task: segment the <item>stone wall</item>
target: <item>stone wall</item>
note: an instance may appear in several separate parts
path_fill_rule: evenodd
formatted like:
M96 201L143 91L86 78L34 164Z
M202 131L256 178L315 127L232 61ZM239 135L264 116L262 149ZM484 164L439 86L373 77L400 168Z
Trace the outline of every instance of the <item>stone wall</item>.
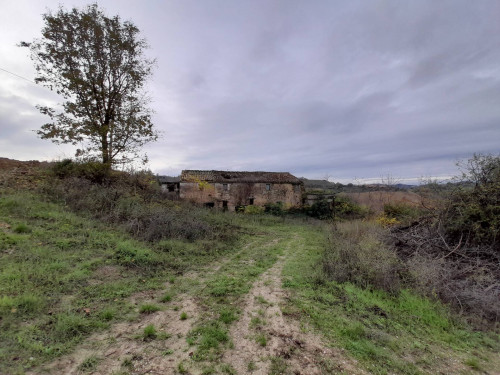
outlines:
M180 198L196 203L201 204L212 205L218 208L226 208L230 210L234 210L236 206L244 206L249 205L264 206L265 204L281 202L287 208L292 207L301 206L303 189L302 185L287 183L229 183L225 184L221 183L193 182L180 182Z

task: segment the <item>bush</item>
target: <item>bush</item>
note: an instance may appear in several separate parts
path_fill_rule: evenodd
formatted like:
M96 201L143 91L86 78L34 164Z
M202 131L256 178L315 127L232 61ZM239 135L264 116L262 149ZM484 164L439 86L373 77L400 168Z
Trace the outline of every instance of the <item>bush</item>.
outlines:
M462 165L462 183L452 195L449 206L442 214L442 220L447 239L452 243L462 242L474 246L485 246L490 247L496 252L500 251L500 156L484 155L475 155L466 163Z
M228 222L216 217L216 213L211 213L206 210L183 203L166 200L154 176L148 172L127 173L111 171L107 178L99 182L94 181L85 177L78 177L74 174L63 179L53 179L42 187L42 191L57 200L62 201L73 210L79 212L90 215L106 222L120 225L128 232L139 239L154 242L164 239L176 239L194 241L200 239L228 239L234 232ZM64 168L70 168L67 164Z
M245 206L245 208L244 210L245 214L252 214L250 215L260 214L264 213L265 209L263 207L252 205L248 205L250 206Z
M334 216L339 219L362 219L370 215L370 210L366 207L357 204L350 200L347 196L338 195L335 197L334 208Z
M280 216L284 215L285 211L284 212L283 204L280 202L276 202L278 203L270 203L265 205L264 207L264 211L273 215Z
M325 199L321 199L315 203L306 211L309 216L317 218L321 220L330 219L332 218L333 212L331 204Z
M54 175L62 179L72 177L84 178L96 183L102 183L110 177L111 169L109 165L94 161L84 162L75 162L70 159L65 159L59 162L56 162L52 168Z
M420 214L419 210L415 207L411 206L407 204L398 202L399 203L388 203L384 204L384 215L389 218L393 218L399 220L406 220L414 218L417 218Z
M373 287L384 290L390 293L396 293L400 290L402 266L394 250L381 241L381 228L373 223L357 221L338 223L331 236L330 245L324 253L322 261L322 268L327 279L334 280L338 282L350 282L364 288Z
M468 161L461 164L462 176L449 196L448 201L412 223L392 229L392 236L400 257L404 260L413 279L413 284L422 294L440 299L447 303L478 327L492 323L497 324L500 319L500 274L498 265L500 264L500 156L484 155L476 155Z

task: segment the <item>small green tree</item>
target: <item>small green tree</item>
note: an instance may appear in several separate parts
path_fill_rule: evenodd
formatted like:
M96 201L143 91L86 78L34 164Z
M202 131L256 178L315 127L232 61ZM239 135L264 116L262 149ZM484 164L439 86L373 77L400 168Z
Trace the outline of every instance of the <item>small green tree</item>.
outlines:
M42 37L30 43L22 42L20 46L29 48L37 73L36 82L54 90L64 98L61 112L47 106L37 106L41 113L50 117L51 122L43 125L37 133L42 139L50 139L56 143L66 143L84 146L77 150L77 155L89 158L97 156L106 164L112 165L121 162L126 162L138 157L140 148L146 143L157 139L158 135L151 121L152 112L148 107L144 87L147 80L151 75L154 61L146 58L145 53L147 46L145 39L140 38L138 28L129 21L122 22L119 16L107 17L97 4L92 4L81 10L76 8L68 11L60 7L56 14L49 12L43 15L45 25L42 30Z

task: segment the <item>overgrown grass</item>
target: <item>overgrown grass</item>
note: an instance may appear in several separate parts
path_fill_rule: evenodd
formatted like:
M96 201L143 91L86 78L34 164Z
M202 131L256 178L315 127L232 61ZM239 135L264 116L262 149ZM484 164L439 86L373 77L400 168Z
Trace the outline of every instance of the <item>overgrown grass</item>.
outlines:
M155 243L145 243L132 239L129 235L106 224L80 217L68 212L59 204L44 202L39 195L27 192L9 192L0 190L0 223L6 224L0 228L0 373L11 373L22 372L69 351L85 337L97 330L105 329L113 321L133 318L137 315L127 298L136 292L161 288L166 280L173 280L175 275L205 265L231 250L227 243L216 240L198 240L193 242L174 239L164 239ZM141 313L152 313L160 307L155 305L142 305ZM167 302L171 296L162 301Z
M332 280L331 275L324 275L321 265L324 255L324 249L330 249L330 244L326 232L303 231L301 235L304 240L304 249L294 254L284 266L284 285L292 294L292 299L283 310L283 314L297 317L310 324L329 340L332 345L340 345L361 362L370 373L379 374L393 373L406 374L435 373L438 365L453 366L453 360L464 362L472 350L483 353L483 358L494 358L500 347L498 334L477 332L455 320L447 308L438 302L421 297L411 290L403 288L396 293L375 288L371 282L354 284L346 280L342 282ZM369 229L358 228L358 232L342 227L337 246L353 247L345 241L351 241L361 232L370 233ZM476 360L488 369L493 365L486 360ZM364 235L356 238L366 242ZM357 222L357 226L372 225ZM472 367L476 363L470 362Z

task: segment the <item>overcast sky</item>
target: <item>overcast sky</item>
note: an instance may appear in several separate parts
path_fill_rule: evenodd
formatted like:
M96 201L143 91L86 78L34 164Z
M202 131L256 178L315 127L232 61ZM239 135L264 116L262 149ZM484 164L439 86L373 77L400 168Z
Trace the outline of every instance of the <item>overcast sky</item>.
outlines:
M117 1L98 1L110 16L116 14L135 23L151 46L148 54L157 59L157 68L149 86L155 123L164 136L146 149L150 159L149 168L155 173L176 175L183 169L206 169L288 171L297 176L320 178L327 176L333 181L378 178L389 175L401 179L456 175L455 162L477 153L498 153L500 149L500 1L375 0L371 1L275 1L271 0L223 1L200 0L196 1L121 0ZM47 121L34 106L61 100L46 89L0 70L0 156L24 160L43 159L50 160L71 156L74 150L38 139L34 131ZM17 43L39 37L45 9L56 10L59 2L67 8L85 6L87 1L17 0L3 2L0 17L0 68L32 80L36 76L27 49L16 47Z

